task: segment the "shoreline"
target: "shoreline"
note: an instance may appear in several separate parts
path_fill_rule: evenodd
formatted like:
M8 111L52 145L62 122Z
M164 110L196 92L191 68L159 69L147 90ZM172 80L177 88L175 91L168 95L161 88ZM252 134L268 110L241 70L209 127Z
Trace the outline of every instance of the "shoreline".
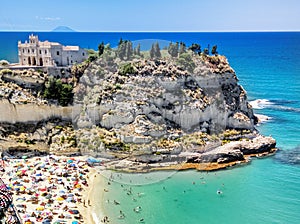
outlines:
M67 223L72 223L76 221L83 223L98 224L102 222L107 215L104 210L104 192L108 192L105 177L100 171L107 170L113 171L105 166L89 167L86 162L87 156L79 156L73 157L48 155L21 159L8 159L5 163L5 168L6 172L2 174L2 179L9 188L13 194L13 204L17 209L23 221L29 220L34 223L44 221L43 214L52 217L51 221L59 220L63 220ZM251 157L259 158L273 155L277 149L275 148L268 153L246 155L244 161L235 161L224 163L183 163L174 165L155 167L146 170L142 169L127 170L125 169L115 171L129 173L146 173L164 171L180 171L193 169L196 171L214 171L241 165L246 165L251 161ZM73 180L77 183L72 190L70 184ZM59 173L64 171L69 172L70 176ZM78 210L77 216L70 212L75 210ZM70 198L65 195L74 195ZM46 197L50 195L51 201ZM53 188L55 184L59 186ZM50 161L53 156L54 160ZM75 169L69 170L70 167Z
M88 176L89 182L91 183L83 196L83 200L85 201L86 205L87 206L83 206L82 211L87 216L84 216L84 223L99 224L105 215L103 205L104 198L104 194L102 189L104 185L104 177L98 172L96 168L92 168L92 169Z

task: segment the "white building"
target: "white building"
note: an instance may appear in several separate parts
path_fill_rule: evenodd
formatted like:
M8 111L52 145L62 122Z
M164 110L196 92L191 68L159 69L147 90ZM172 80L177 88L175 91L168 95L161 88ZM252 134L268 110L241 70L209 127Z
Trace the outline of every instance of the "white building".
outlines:
M88 58L87 51L83 49L78 46L64 46L60 44L55 42L43 41L39 41L38 37L31 34L29 37L29 42L25 41L25 43L18 42L18 48L19 64L26 66L66 66L81 62Z

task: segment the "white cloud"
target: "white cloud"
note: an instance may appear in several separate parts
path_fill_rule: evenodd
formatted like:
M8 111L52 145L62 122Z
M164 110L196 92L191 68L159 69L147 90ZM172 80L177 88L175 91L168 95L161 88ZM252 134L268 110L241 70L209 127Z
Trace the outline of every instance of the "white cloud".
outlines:
M54 21L58 21L62 19L59 17L42 17L36 16L35 18L39 20Z

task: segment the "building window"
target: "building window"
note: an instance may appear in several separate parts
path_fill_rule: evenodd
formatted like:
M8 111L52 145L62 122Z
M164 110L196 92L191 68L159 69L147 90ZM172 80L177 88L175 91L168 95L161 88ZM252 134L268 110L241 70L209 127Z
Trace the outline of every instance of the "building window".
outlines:
M32 53L34 53L34 49L32 49Z
M41 50L39 50L39 54L42 54Z
M85 53L82 53L82 56L85 56Z
M25 53L25 50L23 48L23 53Z
M28 53L30 53L30 50L28 48Z
M57 55L59 55L59 51L57 51Z
M47 54L47 50L45 50L45 54Z

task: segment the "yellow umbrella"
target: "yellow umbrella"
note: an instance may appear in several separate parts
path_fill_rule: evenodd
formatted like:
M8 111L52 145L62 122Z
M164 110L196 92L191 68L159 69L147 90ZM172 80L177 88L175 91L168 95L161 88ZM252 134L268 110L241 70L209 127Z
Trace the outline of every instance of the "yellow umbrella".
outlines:
M61 197L59 197L58 196L57 201L63 201L65 199Z
M42 206L40 206L36 208L36 210L41 211L45 210L44 209L44 207Z
M21 186L20 189L20 191L25 191L25 187L23 186Z

